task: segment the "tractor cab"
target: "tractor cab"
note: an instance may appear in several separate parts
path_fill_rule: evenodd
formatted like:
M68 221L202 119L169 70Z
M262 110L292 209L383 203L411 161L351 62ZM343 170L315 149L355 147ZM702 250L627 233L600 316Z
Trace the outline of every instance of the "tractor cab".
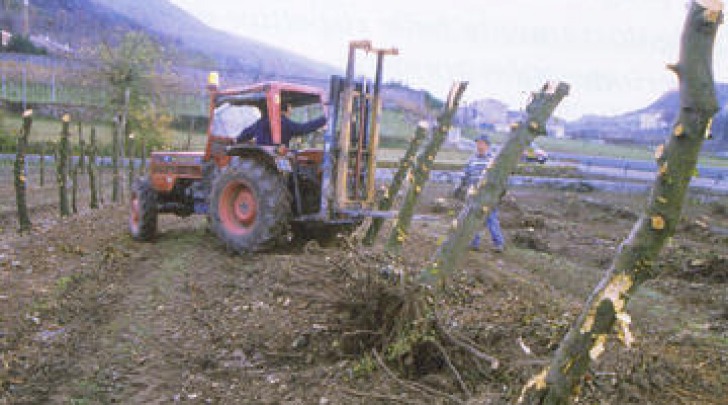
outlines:
M262 146L266 152L275 152L282 144L281 123L282 107L290 105L293 110L291 120L304 121L311 117L325 115L324 92L317 88L296 84L277 82L265 82L241 88L218 90L217 84L213 82L210 95L210 124L205 154L205 161L213 160L219 168L229 165L231 156L237 153L230 148L236 145L236 139L244 130L261 119L269 120L271 139L268 145L255 145L254 141L236 147L238 153L243 150Z

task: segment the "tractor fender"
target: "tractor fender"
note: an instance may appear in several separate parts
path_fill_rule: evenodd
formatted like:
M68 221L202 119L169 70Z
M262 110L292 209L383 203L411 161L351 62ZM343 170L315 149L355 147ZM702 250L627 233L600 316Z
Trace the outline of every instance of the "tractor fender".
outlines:
M292 173L292 168L290 160L286 155L280 155L277 151L277 147L273 146L239 145L235 145L227 148L227 154L233 157L229 166L235 166L239 165L241 160L249 159L258 161L281 173Z

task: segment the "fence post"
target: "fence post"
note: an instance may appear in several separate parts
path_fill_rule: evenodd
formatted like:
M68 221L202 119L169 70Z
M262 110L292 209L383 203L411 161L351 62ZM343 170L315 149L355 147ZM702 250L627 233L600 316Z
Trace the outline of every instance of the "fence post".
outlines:
M78 168L82 174L85 170L85 153L86 155L85 146L85 141L83 136L82 123L79 119L78 127L79 149L80 149L79 154Z
M87 171L89 180L90 198L89 208L94 209L98 209L99 207L98 191L96 183L96 138L95 127L91 127L90 140L90 146L88 151L89 155L89 159L87 167Z
M71 200L71 208L73 214L78 214L77 202L78 188L78 176L79 166L73 164L71 174L72 187Z
M27 62L23 64L22 73L22 105L24 112L27 108Z
M54 66L51 81L51 102L55 103L56 101L56 80L55 63Z
M130 133L128 139L128 144L129 150L128 157L127 161L129 166L128 169L128 187L129 193L131 196L134 179L135 167L134 168L135 162L135 155L134 145L135 147L134 140L134 133Z
M39 165L40 163L39 172L39 183L40 187L44 187L45 179L45 157L47 146L46 142L42 142L41 145L40 154L40 158Z
M144 175L146 172L146 152L147 154L145 140L143 137L141 140L140 155L141 153L141 160L140 175Z
M56 163L57 171L57 180L59 191L59 201L60 215L63 217L69 216L69 208L67 190L67 184L68 170L67 166L68 162L69 134L70 115L66 113L62 118L62 127L61 138L59 143Z
M120 197L119 188L120 188L119 159L119 143L120 131L119 127L121 126L119 117L117 115L117 119L115 121L115 127L112 139L112 202L115 203L119 201Z
M19 229L21 233L30 230L32 225L28 214L26 196L27 173L25 167L25 156L28 143L28 139L32 123L32 110L26 110L23 115L23 125L17 141L17 145L16 158L14 167L14 171L17 209L18 213Z
M123 166L125 160L126 154L127 132L128 120L129 107L130 101L130 95L131 89L127 87L124 93L124 102L121 119L120 132L119 142L120 160L121 165ZM124 190L122 185L119 190L121 199L124 200ZM123 171L121 175L123 179Z

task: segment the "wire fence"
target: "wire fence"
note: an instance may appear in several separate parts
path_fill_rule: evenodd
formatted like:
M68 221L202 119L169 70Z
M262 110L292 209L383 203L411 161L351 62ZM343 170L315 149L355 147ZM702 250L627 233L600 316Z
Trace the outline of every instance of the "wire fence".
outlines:
M104 62L97 58L89 57L65 57L0 53L0 101L20 104L24 110L29 105L47 105L51 104L81 106L103 106L108 104L112 93L105 83L105 79L100 72L104 71ZM148 73L156 80L154 84L165 97L164 102L171 113L176 116L206 117L208 110L208 98L206 90L207 76L212 69L219 72L225 83L244 85L266 80L285 80L327 88L329 78L288 75L284 77L240 67L229 68L216 66L204 67L182 66L170 66L160 63L155 72Z
M105 83L105 79L102 75L103 66L101 61L93 59L73 59L44 56L36 56L0 53L0 100L20 105L24 109L31 105L61 105L98 107L107 105L111 102L112 91ZM155 80L154 84L164 96L164 103L169 111L176 116L207 116L207 100L205 86L206 74L200 69L183 67L172 70L161 69L154 73Z

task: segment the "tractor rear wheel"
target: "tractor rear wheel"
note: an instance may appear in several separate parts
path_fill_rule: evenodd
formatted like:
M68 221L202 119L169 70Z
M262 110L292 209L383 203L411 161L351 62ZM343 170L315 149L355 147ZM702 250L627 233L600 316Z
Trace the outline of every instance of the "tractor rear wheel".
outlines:
M148 180L137 180L133 186L131 194L130 206L129 229L133 239L140 241L150 241L156 236L158 215L157 198L157 193L152 187Z
M219 175L213 184L210 203L210 214L212 230L230 249L238 253L256 252L270 249L287 237L291 213L291 198L284 177L274 169L269 167L262 162L254 160L241 160L239 164L229 167Z

